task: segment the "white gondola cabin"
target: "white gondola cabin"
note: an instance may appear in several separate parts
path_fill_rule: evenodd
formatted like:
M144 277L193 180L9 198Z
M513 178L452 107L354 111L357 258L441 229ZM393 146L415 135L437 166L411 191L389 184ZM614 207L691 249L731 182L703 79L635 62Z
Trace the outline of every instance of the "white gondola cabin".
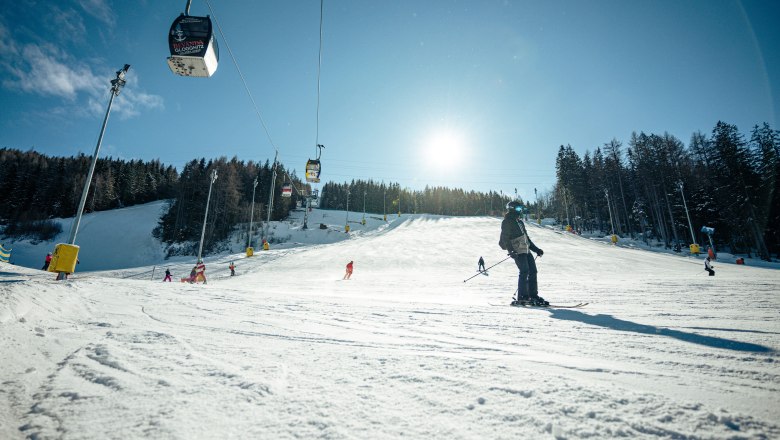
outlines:
M282 197L289 198L292 196L292 186L289 184L284 184L282 187L282 191L281 193Z
M211 20L209 16L204 17L192 16L183 13L175 19L170 29L168 39L171 56L167 60L169 66L173 73L183 76L200 77L209 77L214 74L218 66L219 54L217 42L214 36Z

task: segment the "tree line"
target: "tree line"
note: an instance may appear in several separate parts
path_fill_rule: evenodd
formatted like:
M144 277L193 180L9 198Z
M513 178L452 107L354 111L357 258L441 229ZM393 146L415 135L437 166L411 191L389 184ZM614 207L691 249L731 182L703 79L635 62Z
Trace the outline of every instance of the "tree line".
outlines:
M247 231L250 215L256 226L250 244L257 245L265 236L262 229L267 216L269 197L273 185L273 209L270 220L282 220L311 192L311 187L285 168L283 164L260 163L222 157L214 160L194 159L184 165L181 172L156 160L148 161L105 158L98 160L86 202L85 213L125 207L158 200L169 200L170 204L152 234L169 245L169 254L191 254L200 241L212 172L216 171L217 177L212 187L204 240L204 251L211 252L222 248L232 233ZM0 223L6 236L31 236L47 241L60 232L52 218L74 216L80 199L91 158L81 154L69 157L50 157L37 152L3 148L0 152ZM320 208L373 213L428 213L444 215L500 215L510 197L497 192L484 193L443 187L427 187L422 190L410 190L397 183L386 184L373 181L354 180L350 183L325 183L318 200ZM293 188L292 197L282 197L282 187L288 185Z
M50 157L34 151L24 151L3 147L0 151L0 223L4 225L4 233L8 235L21 234L35 229L36 223L38 228L52 226L45 220L57 217L71 217L75 215L83 190L84 184L92 159L82 154L69 157ZM157 161L124 160L105 158L97 161L93 179L84 212L107 210L164 199L172 196L178 179L178 173L174 167L164 165Z
M222 157L215 160L192 160L183 167L170 208L161 218L159 225L153 233L156 237L169 244L187 242L191 245L168 253L191 254L201 235L212 172L216 171L217 178L213 184L204 239L204 250L210 251L219 250L234 231L248 231L250 217L255 225L251 244L256 247L264 236L261 228L268 217L267 208L272 185L274 189L271 217L272 221L284 219L311 190L310 186L304 183L292 172L287 171L281 163L274 165L267 160L263 165L252 161L246 162ZM292 196L286 197L281 196L281 190L284 185L292 186Z
M173 166L163 164L158 161L126 160L107 158L98 159L85 206L85 213L120 208L160 200L170 200L170 206L155 230L155 235L168 244L199 241L202 228L211 172L217 169L218 177L213 186L204 249L211 250L226 238L235 228L246 225L249 220L253 189L256 197L254 218L257 222L268 218L265 214L274 166L267 161L263 164L223 158L214 160L198 159L185 164L180 174ZM0 151L0 224L3 228L3 235L14 237L27 236L44 240L50 240L62 230L50 219L73 217L76 213L92 158L81 154L69 157L52 157L33 151L3 148ZM277 220L287 217L289 211L301 197L300 193L311 190L280 164L276 164L274 204L270 219ZM282 198L279 190L286 183L296 187L291 198ZM177 251L188 252L194 246L190 244ZM255 177L259 183L253 186Z
M716 250L728 250L735 253L754 253L767 261L772 253L780 253L780 236L777 231L780 220L780 132L765 124L753 126L748 139L734 125L719 121L709 135L698 131L693 134L687 146L671 134L633 133L625 148L622 142L615 139L580 157L570 145L560 146L556 161L557 186L544 199L546 212L581 231L606 231L619 235L661 240L668 248L685 243L708 244L708 237L700 230L704 226L714 228L713 238Z
M501 215L510 198L500 193L491 191L487 193L442 187L426 187L422 190L412 190L402 187L397 183L378 182L371 180L353 180L349 182L339 183L329 182L323 186L320 207L326 209L334 209L377 214L406 213L423 213L459 216L490 215Z

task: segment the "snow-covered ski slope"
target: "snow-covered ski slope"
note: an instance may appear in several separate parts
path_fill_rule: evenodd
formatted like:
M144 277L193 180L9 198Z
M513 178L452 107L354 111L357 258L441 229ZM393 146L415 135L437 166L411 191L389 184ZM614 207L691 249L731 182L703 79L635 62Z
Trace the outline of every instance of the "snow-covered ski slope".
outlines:
M618 247L530 225L528 234L546 253L538 261L541 295L554 303L590 302L583 310L495 308L488 303L509 302L516 285L516 269L510 260L467 282L481 254L489 266L506 257L497 245L500 219L392 215L390 225L360 229L348 239L332 243L269 250L249 259L237 254L207 261L208 285L118 279L101 272L77 274L71 281L56 283L50 273L4 265L0 268L0 438L174 438L487 439L550 438L780 438L780 270L716 263L716 277L707 277L700 260ZM341 281L348 261L356 262L352 280ZM227 261L236 261L238 276L228 277ZM174 267L175 279L187 267Z

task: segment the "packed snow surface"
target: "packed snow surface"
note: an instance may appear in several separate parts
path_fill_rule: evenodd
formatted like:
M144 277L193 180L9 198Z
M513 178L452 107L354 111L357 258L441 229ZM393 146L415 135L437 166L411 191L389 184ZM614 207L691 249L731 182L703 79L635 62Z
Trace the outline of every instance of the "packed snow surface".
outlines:
M69 281L55 282L53 274L3 263L0 270L0 439L192 438L380 438L513 439L524 438L780 438L780 270L715 262L716 277L707 277L700 259L612 245L529 224L528 233L545 254L537 260L541 295L554 304L590 303L578 309L520 309L507 306L516 287L517 270L511 259L466 282L475 272L479 255L491 266L507 257L497 245L501 219L483 217L461 218L419 215L367 216L366 226L356 222L362 215L351 213L351 234L344 234L345 212L313 211L307 232L300 229L300 221L275 225L277 234L289 235L287 242L248 258L241 253L206 258L208 285L181 283L193 262L180 260L165 264L149 243L126 243L108 255L146 253L149 267L73 274ZM92 237L86 228L79 233L83 256ZM355 261L352 280L342 280L346 263ZM174 271L174 283L161 283L165 266ZM237 276L229 277L228 262L235 261ZM149 275L122 280L128 271Z

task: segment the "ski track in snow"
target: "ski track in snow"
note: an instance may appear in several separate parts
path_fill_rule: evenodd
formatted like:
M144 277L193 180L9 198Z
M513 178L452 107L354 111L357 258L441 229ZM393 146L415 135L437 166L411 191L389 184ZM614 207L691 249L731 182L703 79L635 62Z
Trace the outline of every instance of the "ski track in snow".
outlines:
M620 248L529 225L529 235L546 253L538 262L541 294L553 303L590 302L583 309L526 309L491 307L488 302L509 302L518 272L510 260L491 269L491 276L462 282L482 254L490 265L504 258L497 246L499 219L422 216L394 220L389 227L364 231L338 243L258 253L257 257L228 256L213 261L220 266L237 260L239 277L216 271L205 285L113 279L96 272L58 284L43 272L5 266L0 274L0 367L0 438L331 438L572 438L780 438L779 271L719 264L717 277L703 277L700 260ZM340 283L344 264L355 259L354 279Z

